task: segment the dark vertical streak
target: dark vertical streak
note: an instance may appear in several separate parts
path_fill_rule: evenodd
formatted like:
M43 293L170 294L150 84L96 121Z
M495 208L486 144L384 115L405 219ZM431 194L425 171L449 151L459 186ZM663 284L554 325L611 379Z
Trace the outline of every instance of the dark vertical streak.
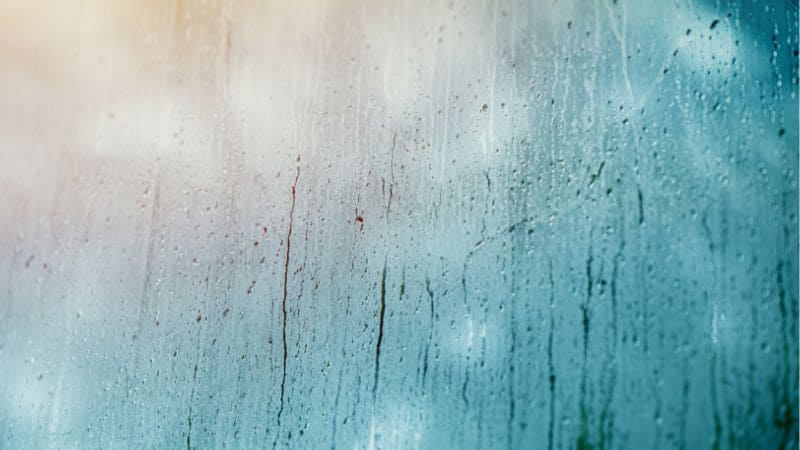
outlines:
M471 318L471 311L468 305L468 294L466 284L466 275L467 269L470 259L473 254L474 253L470 252L463 266L461 281L463 296L463 303L468 316ZM464 371L464 381L462 385L462 390L461 395L465 406L464 411L464 416L461 422L466 422L466 417L469 407L469 401L467 395L467 391L469 380L469 366L465 364ZM472 343L469 344L468 351L471 355L472 347ZM469 361L468 357L467 361Z
M469 380L469 373L470 372L466 371L465 376L464 383L463 381L461 392L462 401L464 402L465 408L466 410L469 406L469 401L467 395L467 391Z
M484 204L484 211L483 216L481 220L482 225L481 228L481 238L484 239L486 235L486 227L487 229L486 220L488 215L488 211L490 204L489 197L491 193L491 181L488 170L483 172L487 183L487 189Z
M552 259L549 263L550 300L550 323L547 348L548 359L549 377L550 403L548 434L548 450L553 450L553 442L555 419L555 403L556 377L553 356L554 324L554 319L555 297L554 284L552 266Z
M641 188L637 189L638 203L639 220L639 225L642 225L644 221L643 197L643 195L641 189L639 189Z
M196 335L195 346L197 352L195 356L193 373L191 395L190 395L188 416L187 445L187 450L191 450L192 419L193 415L193 406L196 390L197 383L196 381L199 363L200 363L201 349L200 340L201 342L201 329L203 328L198 326ZM207 288L205 293L207 295Z
M590 174L590 180L588 184L590 188L597 180L601 175L606 161L602 161L598 168L597 172L592 174Z
M387 255L384 260L384 266L382 272L380 286L380 297L379 314L378 335L376 343L374 374L374 378L372 390L373 408L376 402L380 368L380 355L383 336L383 332L385 316L386 302L385 295L386 297ZM390 180L388 198L386 209L386 225L388 234L393 195L394 179L394 155L396 144L397 131L393 135L391 148L390 171ZM403 269L400 297L401 301L405 288L405 269Z
M293 225L293 217L296 201L296 188L300 173L300 169L298 165L295 179L291 189L292 200L289 214L288 233L287 231L285 262L283 282L282 311L282 339L283 363L280 390L280 405L278 413L278 420L279 422L284 408L286 374L288 354L286 335L287 315L288 274L289 270L292 229Z
M514 383L514 374L515 370L514 359L515 349L516 343L515 332L512 327L511 336L512 343L511 345L509 371L508 383L509 395L509 417L507 427L507 445L509 449L513 448L514 429L514 425L516 413L516 409Z
M625 238L621 236L621 241L619 249L613 260L611 289L612 313L612 353L609 358L613 361L616 357L616 351L618 336L618 289L619 265L625 246Z
M617 286L619 274L619 266L625 246L625 238L621 232L620 241L620 246L612 261L612 278L610 287L611 303L611 324L612 340L605 370L609 377L608 389L602 412L600 418L599 441L599 449L603 450L608 447L612 447L613 429L613 415L611 406L614 396L617 377L617 363L616 359L618 336L618 290Z
M589 314L589 309L593 292L593 284L592 271L593 255L592 248L590 245L589 254L586 263L586 275L587 279L586 296L586 301L581 307L582 313L583 335L583 342L584 346L583 350L584 358L584 362L586 365L586 358L588 354L589 323L590 319ZM584 370L584 372L584 377L586 374Z
M516 329L515 311L516 301L515 302L517 272L513 270L511 282L511 294L510 298L512 303L509 308L510 322L510 337L511 343L509 353L509 365L508 369L509 373L508 380L509 404L509 417L507 425L507 447L510 449L514 448L514 425L516 414L516 407L514 383L515 381L515 364L516 340L517 336ZM515 259L516 253L512 253L511 267L515 266Z
M586 401L586 392L588 376L588 356L589 334L590 319L589 310L593 293L593 278L592 274L593 250L590 244L588 257L586 263L586 274L587 280L586 295L586 299L583 305L581 305L583 330L583 367L580 388L580 430L577 444L578 450L589 449L588 414L588 409Z
M463 266L461 281L462 290L463 298L463 304L466 310L469 312L469 309L467 301L468 296L467 292L466 281L466 276L467 266L469 262L469 259L473 254L470 252Z
M748 404L745 415L748 417L755 417L757 414L756 406L757 396L755 377L756 364L754 358L754 348L758 342L758 332L759 328L758 315L758 308L754 303L751 307L750 318L751 316L750 344L748 347L748 371L747 375L748 385Z
M399 301L402 302L405 295L405 276L406 268L404 267L402 271L401 286L400 285Z
M383 332L385 312L386 304L385 300L386 288L386 283L387 265L385 261L382 273L380 285L380 299L379 322L378 337L377 337L375 358L374 381L372 392L373 404L376 400L379 375L380 355L383 336Z
M779 303L779 308L781 315L782 357L782 364L783 368L782 373L783 378L782 383L782 391L780 403L780 407L775 414L775 423L777 427L782 433L779 449L783 450L790 447L793 435L797 436L796 431L792 433L793 428L797 423L794 414L796 406L792 404L790 393L792 383L790 374L791 369L787 318L788 314L786 302L786 291L783 279L783 272L784 262L780 261L776 268L776 281L778 289Z
M687 422L689 407L689 400L690 386L689 377L684 362L683 377L683 384L681 398L681 409L679 427L679 435L680 439L678 448L681 450L686 450L686 434Z
M712 341L711 350L711 356L709 372L709 385L711 401L714 436L712 443L712 450L719 450L722 430L722 426L719 411L716 374L717 372L717 354L716 343ZM717 262L715 252L716 247L712 235L711 229L708 223L708 213L704 212L701 219L701 224L703 232L708 242L708 246L709 258L711 262L713 276L711 279L711 285L710 292L716 293L716 289L718 273ZM709 305L709 290L703 292L703 296L704 304ZM712 322L711 326L713 327L714 315L716 314L713 303L711 306Z
M387 222L389 217L391 209L393 197L393 187L395 182L394 171L394 156L396 145L396 139L397 135L396 130L393 136L391 150L390 173L390 181L388 197L387 208Z
M430 316L430 326L428 336L428 341L426 345L423 364L422 383L422 387L424 388L429 365L429 353L431 345L435 314L434 303L434 294L430 286L430 279L426 277L426 290L429 296Z
M340 369L337 385L337 389L335 399L335 403L333 412L332 417L332 427L331 450L335 450L336 446L337 420L340 398L342 378L342 373Z
M190 399L188 418L188 427L186 441L187 446L187 450L191 450L192 417L193 413L193 400L195 395L196 387L196 377L198 369L198 365L196 363L194 367L192 389Z

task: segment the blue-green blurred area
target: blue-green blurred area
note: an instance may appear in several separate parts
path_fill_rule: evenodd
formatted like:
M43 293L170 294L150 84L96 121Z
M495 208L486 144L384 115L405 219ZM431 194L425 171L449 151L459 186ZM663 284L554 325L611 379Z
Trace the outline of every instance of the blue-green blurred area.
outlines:
M0 448L595 449L798 449L798 4L793 1L588 0L460 1L20 1L0 0L0 357Z

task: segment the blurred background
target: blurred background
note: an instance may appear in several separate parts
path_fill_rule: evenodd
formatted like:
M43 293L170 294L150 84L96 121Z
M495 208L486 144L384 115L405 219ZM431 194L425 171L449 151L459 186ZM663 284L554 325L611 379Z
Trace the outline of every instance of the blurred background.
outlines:
M798 4L793 1L728 0L248 1L0 0L0 448L118 448L791 449L798 448Z

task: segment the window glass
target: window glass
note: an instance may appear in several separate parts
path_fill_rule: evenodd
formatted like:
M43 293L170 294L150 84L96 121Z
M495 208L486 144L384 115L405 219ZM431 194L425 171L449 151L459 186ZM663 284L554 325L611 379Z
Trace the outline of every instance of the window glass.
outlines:
M0 0L0 448L684 449L797 448L798 432L798 5L789 1L528 0L488 1L240 1Z

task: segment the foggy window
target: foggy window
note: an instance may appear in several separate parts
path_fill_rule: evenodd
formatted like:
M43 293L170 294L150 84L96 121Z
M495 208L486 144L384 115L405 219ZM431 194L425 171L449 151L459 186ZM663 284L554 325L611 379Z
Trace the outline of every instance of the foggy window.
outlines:
M626 0L370 1L24 1L0 1L0 448L593 449L797 449L798 437L798 8L795 1Z

